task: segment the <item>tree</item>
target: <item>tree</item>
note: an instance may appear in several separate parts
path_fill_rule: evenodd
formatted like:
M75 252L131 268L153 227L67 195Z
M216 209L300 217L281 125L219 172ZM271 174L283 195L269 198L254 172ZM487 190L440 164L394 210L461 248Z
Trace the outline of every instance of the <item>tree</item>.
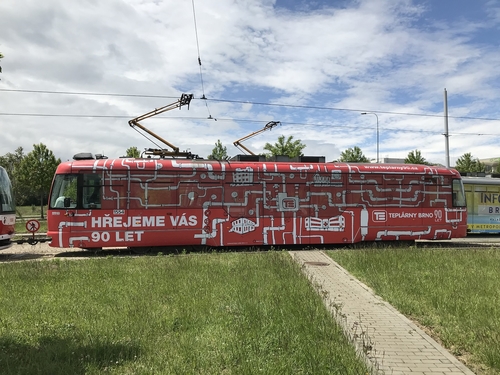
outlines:
M30 196L30 191L22 184L18 183L18 168L25 156L22 147L18 147L15 151L15 153L8 153L0 157L0 166L3 166L6 170L10 178L12 185L14 195L17 205L24 205L28 203Z
M429 165L429 164L421 154L420 150L415 149L415 150L410 151L404 161L404 163L409 164L418 164Z
M126 151L126 157L137 158L141 157L140 156L140 153L139 149L135 146L131 146L133 147L129 147Z
M371 161L363 154L363 153L361 149L357 146L353 147L355 148L349 148L342 152L340 156L339 161L344 162L368 163Z
M4 57L0 52L0 59L2 59ZM2 69L0 65L0 74L2 71Z
M486 165L479 160L479 158L476 158L475 163L476 161L476 172L485 172L486 168Z
M278 141L273 145L269 143L265 144L264 149L270 152L265 154L267 157L274 156L287 156L291 158L301 156L303 156L302 150L307 146L300 141L302 140L297 140L293 141L293 136L289 136L286 140L284 135L278 136Z
M227 147L223 146L220 140L219 140L215 143L215 147L213 149L211 154L207 156L207 159L212 160L227 160L230 158L227 154Z
M471 153L466 153L457 159L455 169L462 173L473 172L485 172L485 164L481 162L478 158L474 159Z
M499 174L500 172L500 159L497 159L497 163L493 171L493 173Z
M37 145L34 145L34 149L23 158L18 168L18 182L37 194L40 198L41 216L42 220L44 217L43 210L44 200L47 196L57 167L61 162L61 160L55 158L52 151L51 151L43 144L41 143Z
M15 153L8 153L3 156L0 157L0 166L4 167L11 178L11 180L15 172L16 167L17 167L24 157L23 149L22 147L18 147L15 151Z

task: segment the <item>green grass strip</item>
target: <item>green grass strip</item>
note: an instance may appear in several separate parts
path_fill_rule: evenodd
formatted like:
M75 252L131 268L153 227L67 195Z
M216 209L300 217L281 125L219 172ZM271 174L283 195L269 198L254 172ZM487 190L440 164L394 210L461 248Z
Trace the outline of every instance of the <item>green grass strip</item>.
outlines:
M350 272L373 289L375 293L381 296L401 312L428 327L439 337L445 347L451 350L453 354L463 357L488 373L500 374L500 249L420 249L412 248L396 248L353 250L329 251L329 255Z
M366 374L366 368L331 317L319 296L286 252L267 252L251 254L209 254L182 256L159 256L132 258L109 257L100 259L40 261L0 264L0 368L2 374L282 374Z

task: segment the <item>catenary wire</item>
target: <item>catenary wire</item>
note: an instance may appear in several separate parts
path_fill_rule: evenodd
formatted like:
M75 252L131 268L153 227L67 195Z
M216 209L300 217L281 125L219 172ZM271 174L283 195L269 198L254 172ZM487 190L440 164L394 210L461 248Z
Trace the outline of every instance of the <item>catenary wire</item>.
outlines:
M36 117L55 117L78 118L98 118L121 119L128 119L132 116L120 115L93 115L59 114L22 113L6 113L0 112L0 116L13 116ZM371 126L322 124L306 123L280 121L282 126L299 126L318 127L337 128L342 129L349 128L355 130L364 129L369 130L373 130ZM441 135L443 134L439 131L421 130L416 129L384 127L383 129L387 131L430 134ZM186 120L207 121L206 117L175 116L163 117L158 116L149 120ZM221 122L254 123L259 123L261 124L269 122L262 120L226 118L218 118L217 120ZM500 134L490 133L449 132L449 136L500 136Z
M328 107L301 105L297 105L274 103L256 102L240 100L221 99L193 98L196 99L202 99L207 101L232 103L258 105L267 106L289 108L324 110L344 111L360 113L363 112L371 112L379 114L383 114L407 116L428 117L444 118L444 115L419 113L414 113L376 110L358 109L346 108ZM36 90L12 89L0 89L0 92L38 93L47 94L75 95L98 96L134 97L145 98L178 99L178 96L153 95L131 94L105 93L77 92L58 91ZM450 116L449 114L448 118L456 119L473 120L496 121L500 121L500 118L477 117L463 116Z
M196 39L196 43L198 55L198 60L199 70L202 92L202 98L200 99L206 99L204 88L203 74L202 69L202 64L200 51L198 33L195 8L194 0L192 0L193 16L194 23L194 27ZM212 118L209 107L207 101L205 101L205 105L207 109L208 113L208 118L212 120Z

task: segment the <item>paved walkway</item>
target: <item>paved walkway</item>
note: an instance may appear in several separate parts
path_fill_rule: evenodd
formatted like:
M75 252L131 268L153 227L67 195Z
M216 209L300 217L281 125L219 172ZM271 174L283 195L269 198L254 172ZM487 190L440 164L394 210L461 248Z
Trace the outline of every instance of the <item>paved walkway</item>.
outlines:
M383 374L392 375L409 374L414 375L418 374L423 375L437 374L442 375L475 374L418 327L389 304L374 294L371 289L356 279L344 269L321 251L290 251L291 256L304 267L304 271L322 294L326 305L343 328L347 335L354 343L358 351L363 354L372 368Z

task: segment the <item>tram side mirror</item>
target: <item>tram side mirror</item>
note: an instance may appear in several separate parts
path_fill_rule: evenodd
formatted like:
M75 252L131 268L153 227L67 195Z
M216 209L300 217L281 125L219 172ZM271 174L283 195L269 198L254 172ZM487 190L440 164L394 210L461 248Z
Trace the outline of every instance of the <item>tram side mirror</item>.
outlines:
M66 208L70 207L71 203L71 199L69 197L65 197L64 200L64 207Z

